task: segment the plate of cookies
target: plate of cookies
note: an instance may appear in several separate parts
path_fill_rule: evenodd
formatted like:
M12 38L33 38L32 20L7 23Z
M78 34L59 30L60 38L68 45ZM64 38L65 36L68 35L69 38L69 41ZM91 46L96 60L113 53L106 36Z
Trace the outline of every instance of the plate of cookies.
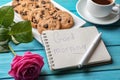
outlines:
M40 42L41 44L42 42L41 38L41 34L43 31L50 30L56 30L67 29L78 28L84 25L86 22L69 11L57 3L53 0L13 0L13 1L5 5L12 5L14 9L15 13L15 17L14 21L17 22L25 20L29 20L30 21L33 28L32 29L33 34L34 38Z

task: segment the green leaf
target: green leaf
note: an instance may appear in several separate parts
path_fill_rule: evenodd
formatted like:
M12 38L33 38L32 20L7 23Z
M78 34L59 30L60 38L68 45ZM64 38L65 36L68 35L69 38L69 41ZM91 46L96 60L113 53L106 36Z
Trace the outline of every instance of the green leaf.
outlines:
M0 24L0 28L4 28L4 26Z
M13 21L10 26L13 26L16 22Z
M0 28L0 41L10 40L8 39L10 39L9 30L9 29L4 28Z
M0 52L8 52L9 51L9 47L8 46L9 40L4 40L6 41L0 41Z
M11 28L10 35L12 35L15 39L17 41L21 43L25 43L30 42L33 40L32 29L30 21L20 21L22 22L15 23Z
M0 54L2 52L6 52L10 51L8 45L9 44L5 44L5 45L0 46Z
M12 7L10 6L3 6L5 7L1 7L0 10L0 24L7 28L8 26L9 28L12 23L14 18L14 11Z

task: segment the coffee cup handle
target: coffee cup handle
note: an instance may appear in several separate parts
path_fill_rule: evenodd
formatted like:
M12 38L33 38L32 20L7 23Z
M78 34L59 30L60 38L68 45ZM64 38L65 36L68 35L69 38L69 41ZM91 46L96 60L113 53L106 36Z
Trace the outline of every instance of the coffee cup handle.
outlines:
M113 8L112 9L112 13L118 15L120 15L120 4L114 4Z

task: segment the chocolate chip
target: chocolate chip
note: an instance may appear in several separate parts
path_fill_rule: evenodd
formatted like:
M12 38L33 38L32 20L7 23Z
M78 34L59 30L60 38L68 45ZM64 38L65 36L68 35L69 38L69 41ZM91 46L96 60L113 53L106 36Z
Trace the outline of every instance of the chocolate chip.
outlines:
M61 10L56 7L55 8L57 10Z
M43 18L43 15L40 15L40 18Z
M41 11L42 15L46 14L45 13L44 10Z
M34 20L34 23L37 24L38 23L37 20Z
M59 20L60 21L62 21L61 17Z
M50 15L53 15L55 13L50 13Z
M37 25L34 26L37 28Z
M20 12L20 14L24 16L27 15L27 11L23 12Z
M35 18L36 17L32 17L31 21L33 22Z
M56 13L58 11L56 10L53 12Z
M38 23L36 19L34 18L36 17L32 17L32 21L31 19L32 22L37 24Z
M19 11L15 10L16 13L19 13L17 12Z
M51 10L48 8L44 8L49 11Z
M54 16L53 19L57 19L58 18Z
M70 20L68 20L68 23L70 23Z
M47 6L44 5L43 7L45 8Z
M39 8L39 5L36 5L36 8Z
M45 1L41 1L42 4L46 4L46 2Z
M48 24L45 24L43 27L47 29L48 28Z
M18 5L21 5L19 2Z
M24 12L20 11L20 15L21 14Z

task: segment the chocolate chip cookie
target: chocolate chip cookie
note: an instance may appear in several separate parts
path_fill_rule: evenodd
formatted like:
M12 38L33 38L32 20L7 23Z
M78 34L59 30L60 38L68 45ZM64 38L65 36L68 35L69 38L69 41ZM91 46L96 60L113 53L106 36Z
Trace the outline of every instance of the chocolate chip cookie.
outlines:
M15 12L19 13L24 20L28 20L28 16L32 9L33 10L35 8L35 4L33 3L31 3L27 1L19 1L19 4L13 7L15 11Z
M61 25L60 27L60 22L57 20L50 17L50 18L42 20L40 23L38 23L37 29L40 34L44 31L47 30L55 30L60 29Z
M38 3L36 3L36 8L43 8L50 11L50 10L54 8L54 5L49 1L51 0L42 0Z
M56 12L53 16L54 18L60 21L61 25L61 29L66 29L70 28L74 25L74 21L71 15L68 13L64 11L60 11Z
M14 7L15 7L20 4L21 1L24 1L22 0L13 0L12 5Z
M51 16L52 16L59 11L62 11L56 7L55 7L53 8L49 11L49 12Z
M45 8L38 8L36 9L31 12L30 13L29 18L27 18L31 21L32 27L37 28L37 24L43 20L44 19L50 16L49 11L44 9Z

